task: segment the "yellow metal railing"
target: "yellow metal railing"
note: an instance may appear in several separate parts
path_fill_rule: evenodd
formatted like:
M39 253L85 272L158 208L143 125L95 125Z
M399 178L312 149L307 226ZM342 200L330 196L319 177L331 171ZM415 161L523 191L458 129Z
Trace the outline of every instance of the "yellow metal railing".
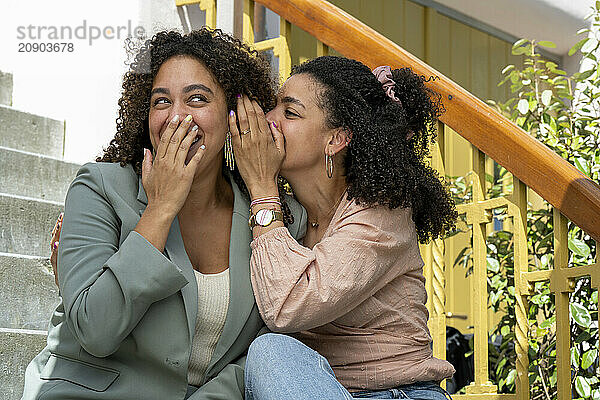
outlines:
M456 399L516 399L523 400L529 398L528 362L528 332L527 299L526 294L522 293L523 283L523 273L528 270L528 257L526 229L527 207L527 187L513 176L513 193L511 197L500 197L487 199L485 193L485 154L473 146L472 170L469 174L472 191L472 201L457 207L460 214L465 214L467 223L471 228L473 256L473 285L471 313L474 324L474 382L466 388L466 395L455 395ZM514 271L516 306L515 347L517 363L516 394L497 394L498 388L489 381L488 342L490 325L488 309L487 246L487 227L492 220L493 210L504 209L506 217L512 220L512 226L514 253ZM432 327L432 335L439 340L445 337L438 327ZM439 139L443 142L444 136L440 135ZM432 268L429 264L426 269ZM445 128L441 125L441 131Z
M424 274L426 279L427 299L427 307L430 316L428 325L433 338L433 351L436 357L442 359L446 359L446 279L445 250L445 244L443 240L437 239L421 247L421 253L425 263ZM445 136L445 131L443 123L439 122L437 127L438 135L438 140L433 146L431 154L431 165L439 172L441 176L445 176L445 154L444 150Z
M529 400L528 355L529 322L528 317L528 296L532 295L535 282L550 281L550 287L555 296L556 308L556 329L557 337L556 354L558 374L558 400L571 399L570 332L569 293L573 291L575 280L580 277L591 277L592 288L600 289L600 254L596 253L596 263L592 265L568 268L569 259L567 219L558 209L554 208L554 268L549 270L530 270L527 237L527 211L528 187L513 175L513 193L509 196L486 198L486 154L472 145L472 171L468 174L472 189L472 201L458 206L459 213L464 215L471 230L471 240L473 265L471 314L474 325L474 382L466 388L466 394L452 396L456 399L506 399ZM491 322L488 307L487 240L494 210L501 210L510 222L504 226L513 233L515 299L515 341L516 365L515 394L498 394L498 388L490 382L488 360L488 341ZM425 262L424 272L427 282L428 301L427 305L430 315L429 326L433 339L433 355L442 359L446 359L446 332L447 318L453 316L446 312L446 294L445 283L450 271L446 270L445 259L447 246L443 240L436 240L420 248ZM260 51L272 50L279 63L279 75L282 81L289 76L291 68L290 44L291 24L280 16L280 37L255 42L254 10L256 1L244 0L242 30L243 39ZM457 132L440 122L438 126L438 139L432 150L431 164L444 176L446 162L444 153L446 137ZM345 18L355 27L360 23L341 12L333 11L331 6L322 1L314 1L313 10L326 5L336 19ZM199 4L214 13L215 1L177 0L177 5L190 4ZM288 14L290 19L297 17L298 22L309 17L289 13L285 6L280 7L273 2L257 0L256 2L280 8L280 14ZM329 54L329 47L317 39L317 56ZM342 48L337 48L340 53L351 58L361 58L354 54L345 54ZM309 26L298 26L309 32Z
M572 387L571 376L569 294L574 291L576 279L591 276L591 288L600 289L600 255L597 250L595 263L587 266L569 267L568 231L568 219L555 208L553 214L554 238L554 268L549 270L530 270L526 228L528 187L513 176L513 193L507 197L485 198L485 154L473 146L473 160L472 171L468 174L472 188L472 202L457 206L459 214L465 214L467 223L471 228L473 254L472 313L474 324L474 382L466 388L466 395L453 395L457 399L529 399L528 357L529 343L528 296L532 295L535 282L549 281L551 290L555 296L555 310L557 342L556 347L558 400L571 399ZM487 227L492 220L493 210L503 209L512 223L504 225L513 232L515 299L515 310L516 394L497 394L497 387L489 381L488 353L489 321L488 305L487 250ZM445 347L435 346L436 342L445 344L444 288L445 274L443 251L444 247L434 241L421 249L425 263L424 273L428 282L428 307L431 316L429 326L434 340L434 356L445 358ZM438 123L438 140L432 151L432 164L440 173L444 174L443 151L447 127Z
M198 6L201 10L205 12L205 25L211 28L216 28L216 18L217 0L176 0L175 3L177 7L192 6Z
M283 18L280 19L280 32L278 37L255 42L254 24L255 14L255 2L251 0L244 0L243 7L242 30L242 37L244 41L252 45L254 49L260 52L272 50L273 54L278 60L279 77L282 83L288 77L291 71L291 57L289 45L289 39L291 36L291 24ZM193 6L197 5L200 9L206 13L205 25L211 28L216 28L217 0L175 0L176 7ZM320 42L317 42L317 56L327 55L329 51L329 47Z
M281 83L288 77L291 72L291 57L289 45L289 39L291 36L291 23L280 17L280 28L279 37L263 40L255 43L255 37L254 30L255 26L254 22L255 16L255 2L250 0L244 0L243 23L242 31L243 33L243 40L248 43L252 44L255 49L259 51L273 50L273 56L278 58L278 70Z
M252 44L255 49L259 51L273 50L273 56L278 58L279 73L280 81L283 82L291 74L291 55L289 46L291 35L291 24L280 16L280 31L278 37L255 42L255 26L254 22L255 16L255 1L251 0L244 0L243 25L242 32L243 40L248 43ZM327 55L329 51L329 47L320 42L317 42L317 56Z
M576 278L591 277L591 287L596 290L600 289L600 257L598 243L596 241L596 259L594 264L585 266L569 267L569 259L567 218L561 214L559 210L554 209L553 217L554 229L554 266L552 270L529 271L524 272L522 279L523 286L518 291L530 296L534 282L550 281L550 290L555 294L556 320L556 360L558 372L558 400L564 400L571 399L572 386L571 379L570 330L569 293L574 292ZM598 323L600 327L600 314Z

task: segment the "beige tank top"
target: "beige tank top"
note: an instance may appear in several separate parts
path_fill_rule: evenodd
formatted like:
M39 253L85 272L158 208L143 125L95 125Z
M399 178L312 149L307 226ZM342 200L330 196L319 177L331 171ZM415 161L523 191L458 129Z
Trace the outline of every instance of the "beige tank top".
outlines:
M227 314L229 301L229 268L224 271L216 274L203 274L194 270L198 287L198 309L194 335L188 371L188 383L197 386L204 384L204 375L212 357L214 350L223 330Z

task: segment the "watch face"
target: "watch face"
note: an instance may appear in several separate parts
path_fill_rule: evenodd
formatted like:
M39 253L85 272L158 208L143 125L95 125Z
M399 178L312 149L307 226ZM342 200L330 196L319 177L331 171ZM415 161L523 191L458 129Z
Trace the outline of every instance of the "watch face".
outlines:
M269 209L260 209L256 214L256 215L255 219L257 224L261 226L266 226L270 224L272 222L274 215L273 211Z

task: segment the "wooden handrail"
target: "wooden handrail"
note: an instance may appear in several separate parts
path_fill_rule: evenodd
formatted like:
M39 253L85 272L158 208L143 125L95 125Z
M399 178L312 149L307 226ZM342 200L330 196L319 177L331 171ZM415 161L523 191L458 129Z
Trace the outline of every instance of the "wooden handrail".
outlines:
M600 186L582 174L574 167L536 139L457 84L371 28L337 7L324 0L254 0L273 11L288 21L309 33L320 41L347 57L356 59L373 68L380 65L389 65L394 68L410 66L415 73L426 76L436 76L440 78L430 83L431 87L442 95L446 112L439 118L446 124L521 180L596 240L600 240Z

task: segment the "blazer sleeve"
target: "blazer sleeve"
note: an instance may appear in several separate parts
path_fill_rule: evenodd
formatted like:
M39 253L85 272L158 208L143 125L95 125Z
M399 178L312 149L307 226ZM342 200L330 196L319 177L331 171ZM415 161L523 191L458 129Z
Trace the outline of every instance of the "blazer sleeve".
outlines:
M67 324L83 348L89 353L98 357L106 357L115 352L123 340L135 327L152 303L174 294L188 283L181 270L138 233L131 231L124 240L120 241L120 221L104 189L103 178L100 168L95 164L86 164L81 168L66 194L65 213L59 246L58 269L59 284L64 305Z
M423 265L416 238L416 234L409 209L390 210L385 206L367 207L351 204L333 224L332 231L311 249L298 243L286 228L276 228L258 237L252 242L251 279L259 311L268 327L275 332L294 332L307 330L329 323L346 314L401 274L419 268Z

